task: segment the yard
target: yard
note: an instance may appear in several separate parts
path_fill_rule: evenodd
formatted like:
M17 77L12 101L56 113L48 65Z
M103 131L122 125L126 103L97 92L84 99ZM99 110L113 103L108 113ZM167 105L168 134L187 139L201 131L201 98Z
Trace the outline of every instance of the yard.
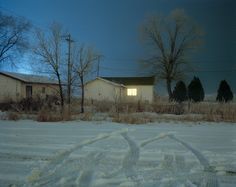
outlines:
M201 186L231 186L235 186L236 182L236 125L232 123L184 122L158 122L142 125L130 125L99 121L97 122L85 122L79 121L67 122L41 123L29 120L20 120L18 121L0 121L0 186L68 186L91 187L133 187L184 186L188 187Z

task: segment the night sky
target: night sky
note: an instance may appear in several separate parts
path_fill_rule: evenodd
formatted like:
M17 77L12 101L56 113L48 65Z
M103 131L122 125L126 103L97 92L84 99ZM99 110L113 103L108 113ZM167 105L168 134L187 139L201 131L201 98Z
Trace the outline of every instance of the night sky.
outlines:
M185 82L188 84L194 75L198 76L201 79L206 92L210 94L216 93L220 80L225 79L229 82L234 93L236 93L236 0L115 0L18 0L0 0L0 5L1 11L10 14L17 16L22 16L30 20L34 26L47 30L48 26L54 21L61 23L67 31L71 33L78 45L84 43L95 48L99 52L104 55L104 59L101 61L100 76L141 76L146 74L140 67L137 62L145 56L147 49L140 41L140 34L139 30L141 25L148 16L161 13L166 15L174 9L179 8L184 9L188 15L194 19L205 31L204 43L191 59L191 64L195 72L188 72ZM158 82L160 93L165 93L163 90L164 82ZM26 56L20 60L27 62L29 58ZM22 67L18 71L23 71Z

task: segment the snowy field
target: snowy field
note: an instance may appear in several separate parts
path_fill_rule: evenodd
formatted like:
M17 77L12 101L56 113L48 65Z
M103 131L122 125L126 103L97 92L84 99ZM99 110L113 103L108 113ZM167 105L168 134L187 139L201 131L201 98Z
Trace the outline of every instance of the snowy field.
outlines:
M129 125L106 122L79 122L41 123L25 120L16 122L6 121L0 121L0 186L68 186L91 187L155 187L162 186L175 187L179 186L184 187L205 186L209 187L224 186L236 187L236 124L210 123L188 123L182 124L181 122L157 123L145 125Z

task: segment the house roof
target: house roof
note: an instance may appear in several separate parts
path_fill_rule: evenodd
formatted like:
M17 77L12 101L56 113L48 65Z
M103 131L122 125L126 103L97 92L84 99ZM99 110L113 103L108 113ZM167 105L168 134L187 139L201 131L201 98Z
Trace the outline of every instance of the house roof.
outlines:
M154 85L155 79L155 77L151 76L153 77L101 77L101 78L118 84L122 84L126 86L131 85Z
M0 74L4 75L8 77L10 77L17 80L21 81L25 83L46 84L58 84L58 82L49 78L50 77L36 75L24 74L12 72L0 72Z
M96 80L101 80L107 83L111 84L115 86L122 87L126 87L122 84L118 83L110 81L111 80L104 79L101 77L97 77L96 79L92 80L89 81L84 84L86 85L90 83L95 81Z

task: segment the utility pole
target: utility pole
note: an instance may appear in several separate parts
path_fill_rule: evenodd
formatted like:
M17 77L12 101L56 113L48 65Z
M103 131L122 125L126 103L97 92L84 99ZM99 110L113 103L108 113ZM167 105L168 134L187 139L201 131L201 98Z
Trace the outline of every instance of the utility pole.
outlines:
M99 55L98 60L97 73L97 77L99 77L100 65L100 57Z
M70 111L71 96L71 83L72 85L71 80L71 43L74 42L71 38L71 34L67 34L69 35L66 35L66 40L68 43L68 75L67 90L67 104L69 105L69 109Z
M101 76L100 75L100 61L102 57L103 59L103 55L99 55L98 58L97 72L97 77Z

